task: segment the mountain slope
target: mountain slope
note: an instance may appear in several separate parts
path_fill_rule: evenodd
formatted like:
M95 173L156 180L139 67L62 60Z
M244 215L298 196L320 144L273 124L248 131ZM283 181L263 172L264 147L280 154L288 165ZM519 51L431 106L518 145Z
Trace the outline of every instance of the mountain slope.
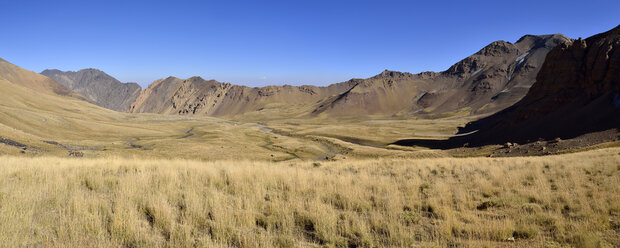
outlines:
M269 108L286 108L290 116L301 117L326 116L331 117L356 117L373 115L392 116L419 116L429 118L460 115L485 115L493 113L512 105L524 96L535 80L535 76L549 51L558 44L571 41L562 35L525 35L515 43L500 41L493 42L476 53L462 60L443 72L425 72L417 74L387 71L367 79L354 79L325 87L305 86L271 86L256 88L234 85L195 77L184 80L172 77L156 81L140 93L138 85L121 83L101 71L91 69L77 72L62 72L55 70L47 70L41 73L51 77L82 94L101 106L112 109L137 113L149 113L220 116L234 116Z
M257 88L221 83L214 80L205 80L197 76L186 80L170 77L155 82L142 92L138 99L130 108L130 112L139 113L188 114L197 114L215 116L230 116L258 110L272 103L285 103L290 105L301 104L312 104L326 97L346 90L352 87L352 83L335 84L328 87L302 86L270 86Z
M352 117L372 115L390 116L394 115L409 116L439 117L461 111L465 114L487 114L496 112L513 104L526 94L527 90L535 82L535 77L547 53L556 45L571 40L561 35L545 35L541 36L527 35L514 44L502 41L493 42L475 54L459 62L446 71L440 73L430 72L415 74L387 71L367 79L355 79L325 87L303 86L273 86L253 88L222 83L212 80L207 81L196 77L185 80L171 79L159 80L148 87L131 107L129 112L147 112L171 114L197 114L213 116L231 116L259 110L272 105L298 106L296 116L313 116L324 115L334 117Z
M351 90L334 99L329 99L322 103L323 107L313 112L325 112L339 115L384 114L415 115L432 117L464 109L467 114L481 114L492 113L507 107L513 104L526 94L527 90L535 81L535 76L543 62L547 53L558 44L569 41L565 36L557 34L540 36L527 35L523 37L515 44L503 41L497 41L492 43L473 55L457 63L444 72L438 73L429 72L413 74L387 71L368 79L362 80Z
M0 71L0 128L0 155L14 155L37 156L41 155L90 157L103 156L126 156L146 158L170 158L217 159L230 160L242 154L249 159L277 161L292 159L313 159L319 157L323 158L332 153L320 143L309 140L285 137L271 140L271 134L252 125L245 125L214 118L193 116L188 118L151 114L138 115L114 111L104 108L69 95L61 95L45 90L50 85L63 86L45 76L13 66ZM10 81L4 78L23 79L43 79L25 82L19 81ZM294 155L287 151L295 151Z
M50 77L70 89L84 96L99 106L118 111L127 111L132 103L136 100L142 88L136 83L122 83L105 73L95 69L84 69L76 72L71 71L45 70L40 74Z
M51 79L45 76L24 69L14 65L0 58L0 79L4 79L15 84L29 88L36 91L50 93L65 96L70 96L79 97L79 96L66 87Z
M3 61L0 71L0 127L0 138L15 141L31 148L37 147L34 152L54 151L55 147L42 141L47 140L56 140L73 139L83 141L100 139L102 135L112 135L120 130L119 125L115 123L124 118L123 114L108 110L85 101L86 99L74 93L54 80L34 72L26 70Z
M549 54L537 77L537 81L525 97L513 106L496 114L469 124L461 130L462 133L478 131L471 135L453 140L466 140L472 144L484 144L510 142L525 142L538 139L571 138L587 133L620 128L620 25L610 31L593 36L584 40L579 39L573 42L557 46ZM617 139L616 135L612 135L611 139Z

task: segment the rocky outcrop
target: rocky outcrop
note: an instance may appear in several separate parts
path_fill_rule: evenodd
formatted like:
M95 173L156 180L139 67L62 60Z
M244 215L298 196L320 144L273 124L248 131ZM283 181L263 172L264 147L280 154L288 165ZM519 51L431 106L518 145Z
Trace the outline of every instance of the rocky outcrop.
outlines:
M134 103L141 91L141 87L135 83L123 83L103 72L95 69L84 69L76 72L70 71L48 70L41 72L42 75L48 76L72 90L82 95L94 103L102 107L123 112L129 110L131 104Z
M135 103L131 105L129 112L136 113L151 113L178 114L182 115L195 114L214 116L232 116L258 110L271 103L301 104L314 103L324 98L352 87L351 83L334 84L328 87L302 86L271 86L254 88L218 82L214 80L205 80L199 77L193 77L186 80L171 77L164 80L159 80L155 82L142 92Z
M581 39L559 45L548 54L544 63L536 78L536 82L525 97L513 106L496 114L469 124L460 131L464 133L476 131L476 133L461 139L467 139L470 144L478 144L501 143L508 141L526 142L538 139L571 138L587 133L606 130L620 127L620 26L609 31L583 40Z

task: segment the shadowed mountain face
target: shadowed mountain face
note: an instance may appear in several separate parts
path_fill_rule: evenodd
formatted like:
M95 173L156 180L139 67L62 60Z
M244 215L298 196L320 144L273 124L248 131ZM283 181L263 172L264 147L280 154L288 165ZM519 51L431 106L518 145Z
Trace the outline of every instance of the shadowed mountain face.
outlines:
M525 97L513 106L490 116L468 124L459 133L475 132L469 135L452 138L448 142L408 141L408 144L418 144L437 148L458 146L467 142L471 145L501 144L505 142L517 142L522 143L539 139L572 138L585 134L619 128L620 124L620 25L610 31L585 39L559 45L549 53L536 79L535 83ZM602 138L609 140L617 140L617 132ZM407 140L400 143L406 144Z
M355 79L325 87L303 86L271 86L259 88L252 88L222 83L212 80L207 81L197 77L184 80L173 78L157 81L147 88L131 107L129 112L147 112L171 114L204 114L212 116L231 116L259 110L270 104L277 103L292 105L300 104L305 106L298 115L305 116L326 115L336 117L351 117L368 115L407 116L439 117L461 111L467 114L489 114L510 106L523 97L534 82L535 77L547 54L556 45L571 40L561 35L550 35L540 36L526 35L514 44L502 41L494 42L473 55L459 62L446 71L440 73L430 72L415 74L387 71L367 79Z
M45 70L40 74L50 77L70 89L84 96L91 101L100 106L117 111L127 111L132 103L136 100L141 91L141 87L135 83L122 83L105 73L95 69L84 69L76 72L70 71L65 72L57 70Z
M493 42L475 54L457 63L444 72L438 73L428 72L415 75L411 74L387 71L374 77L362 81L351 90L333 100L329 99L324 105L328 107L321 111L325 111L341 114L372 114L381 113L403 115L407 116L412 114L428 117L440 117L444 115L450 115L459 110L467 114L486 114L495 112L513 104L525 95L530 86L534 83L536 74L542 64L547 53L558 44L570 40L562 35L535 36L527 35L514 44L502 41Z

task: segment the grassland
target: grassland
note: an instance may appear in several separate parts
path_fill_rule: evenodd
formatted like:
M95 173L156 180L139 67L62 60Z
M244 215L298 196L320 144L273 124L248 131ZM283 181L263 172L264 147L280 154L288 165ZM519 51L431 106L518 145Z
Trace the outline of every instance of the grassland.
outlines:
M462 121L446 120L430 121L422 120L386 120L370 118L366 120L333 120L326 118L293 118L284 111L278 115L249 115L228 119L193 116L173 116L150 114L130 114L111 111L71 97L55 95L37 91L0 79L0 86L3 90L0 99L0 137L21 143L26 146L12 146L0 143L0 154L27 156L67 156L72 151L78 151L88 157L102 157L113 156L169 159L176 158L202 160L219 160L244 159L264 161L303 160L318 160L350 158L396 157L407 158L446 156L441 151L385 149L388 143L404 138L424 136L435 137L439 134L444 137L454 132Z
M620 148L610 148L580 153L540 157L514 158L459 158L350 160L331 162L278 162L236 161L152 160L112 157L106 158L0 157L0 245L6 247L347 247L615 247L620 245Z
M395 140L411 138L445 139L473 117L456 116L431 120L385 116L350 119L335 119L322 115L310 118L298 114L305 106L271 106L262 110L226 119L192 116L174 116L120 113L104 109L75 98L27 88L0 78L0 241L0 247L501 247L620 247L620 148L616 144L593 147L602 149L542 157L482 158L497 150L494 146L478 149L447 151L389 145ZM453 158L472 155L478 158Z

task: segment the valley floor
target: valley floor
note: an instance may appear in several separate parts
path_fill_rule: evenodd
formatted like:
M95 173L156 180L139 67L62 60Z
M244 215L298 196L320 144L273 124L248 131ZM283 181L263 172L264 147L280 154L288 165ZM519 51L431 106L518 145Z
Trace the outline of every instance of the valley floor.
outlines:
M620 247L620 148L608 148L577 153L539 157L487 158L439 158L417 159L396 158L352 159L319 162L287 161L282 162L173 160L108 157L90 158L28 157L0 156L0 246L89 247L444 247Z

